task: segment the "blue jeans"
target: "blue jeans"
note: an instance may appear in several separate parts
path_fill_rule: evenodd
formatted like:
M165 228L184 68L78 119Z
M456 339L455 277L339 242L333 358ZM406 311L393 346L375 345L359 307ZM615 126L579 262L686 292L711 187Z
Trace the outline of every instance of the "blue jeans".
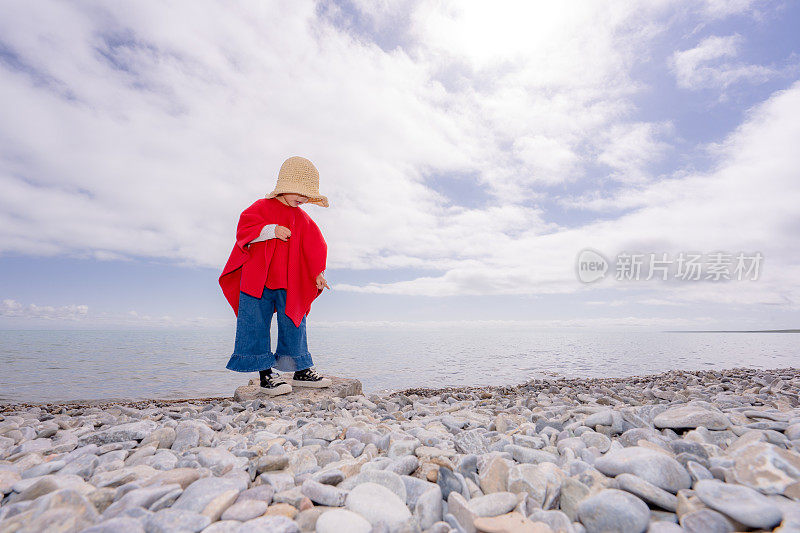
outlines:
M306 317L303 317L299 327L295 326L291 319L285 314L286 296L286 289L270 289L265 287L260 299L240 292L234 352L226 366L227 369L239 372L255 372L272 368L282 371L299 371L313 366L312 357L307 348L306 325ZM277 311L278 336L276 351L272 354L270 338L270 327L272 316Z

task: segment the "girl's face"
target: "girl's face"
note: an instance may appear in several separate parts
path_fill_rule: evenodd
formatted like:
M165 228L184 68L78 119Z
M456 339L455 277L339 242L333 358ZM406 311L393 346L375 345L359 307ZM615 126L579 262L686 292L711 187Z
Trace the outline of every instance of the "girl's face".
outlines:
M291 193L281 194L280 196L284 201L285 204L291 207L298 207L298 206L308 202L309 198L305 196L297 194Z

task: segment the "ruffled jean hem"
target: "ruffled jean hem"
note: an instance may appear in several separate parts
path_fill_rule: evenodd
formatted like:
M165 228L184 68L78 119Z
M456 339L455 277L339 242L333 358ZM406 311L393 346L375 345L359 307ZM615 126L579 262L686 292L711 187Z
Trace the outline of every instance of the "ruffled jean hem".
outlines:
M226 366L227 369L239 372L257 372L272 367L275 361L275 357L272 353L260 354L234 354L230 358Z
M276 352L275 357L275 362L271 367L279 371L286 372L292 372L306 369L314 365L310 353L302 356L278 354Z
M292 372L302 370L313 366L313 361L310 353L303 356L299 356L267 353L268 354L233 354L230 358L226 366L227 369L239 372L256 372L270 368L284 372Z

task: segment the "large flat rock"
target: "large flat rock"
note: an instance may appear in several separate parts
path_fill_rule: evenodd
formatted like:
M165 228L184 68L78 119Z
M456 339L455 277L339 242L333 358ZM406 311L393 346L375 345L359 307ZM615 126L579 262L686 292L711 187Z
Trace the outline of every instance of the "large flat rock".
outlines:
M238 387L234 394L234 401L241 401L257 399L268 400L277 403L288 403L306 399L314 402L333 397L344 397L362 394L362 384L358 379L327 376L332 380L332 386L323 388L294 387L291 393L275 396L270 396L259 387L257 379L251 379L248 384ZM290 378L283 377L290 383Z

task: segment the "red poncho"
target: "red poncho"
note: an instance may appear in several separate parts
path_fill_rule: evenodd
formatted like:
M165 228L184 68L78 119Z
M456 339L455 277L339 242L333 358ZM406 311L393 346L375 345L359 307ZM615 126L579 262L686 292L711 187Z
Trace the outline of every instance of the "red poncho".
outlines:
M257 298L261 297L266 281L269 264L276 246L276 238L246 246L254 239L258 237L264 225L274 223L288 227L291 233L288 242L287 296L285 313L298 328L303 317L310 311L311 302L323 291L316 288L316 277L326 269L327 245L317 225L302 209L287 206L276 199L259 199L241 214L237 228L236 243L219 279L223 293L237 315L240 291Z

